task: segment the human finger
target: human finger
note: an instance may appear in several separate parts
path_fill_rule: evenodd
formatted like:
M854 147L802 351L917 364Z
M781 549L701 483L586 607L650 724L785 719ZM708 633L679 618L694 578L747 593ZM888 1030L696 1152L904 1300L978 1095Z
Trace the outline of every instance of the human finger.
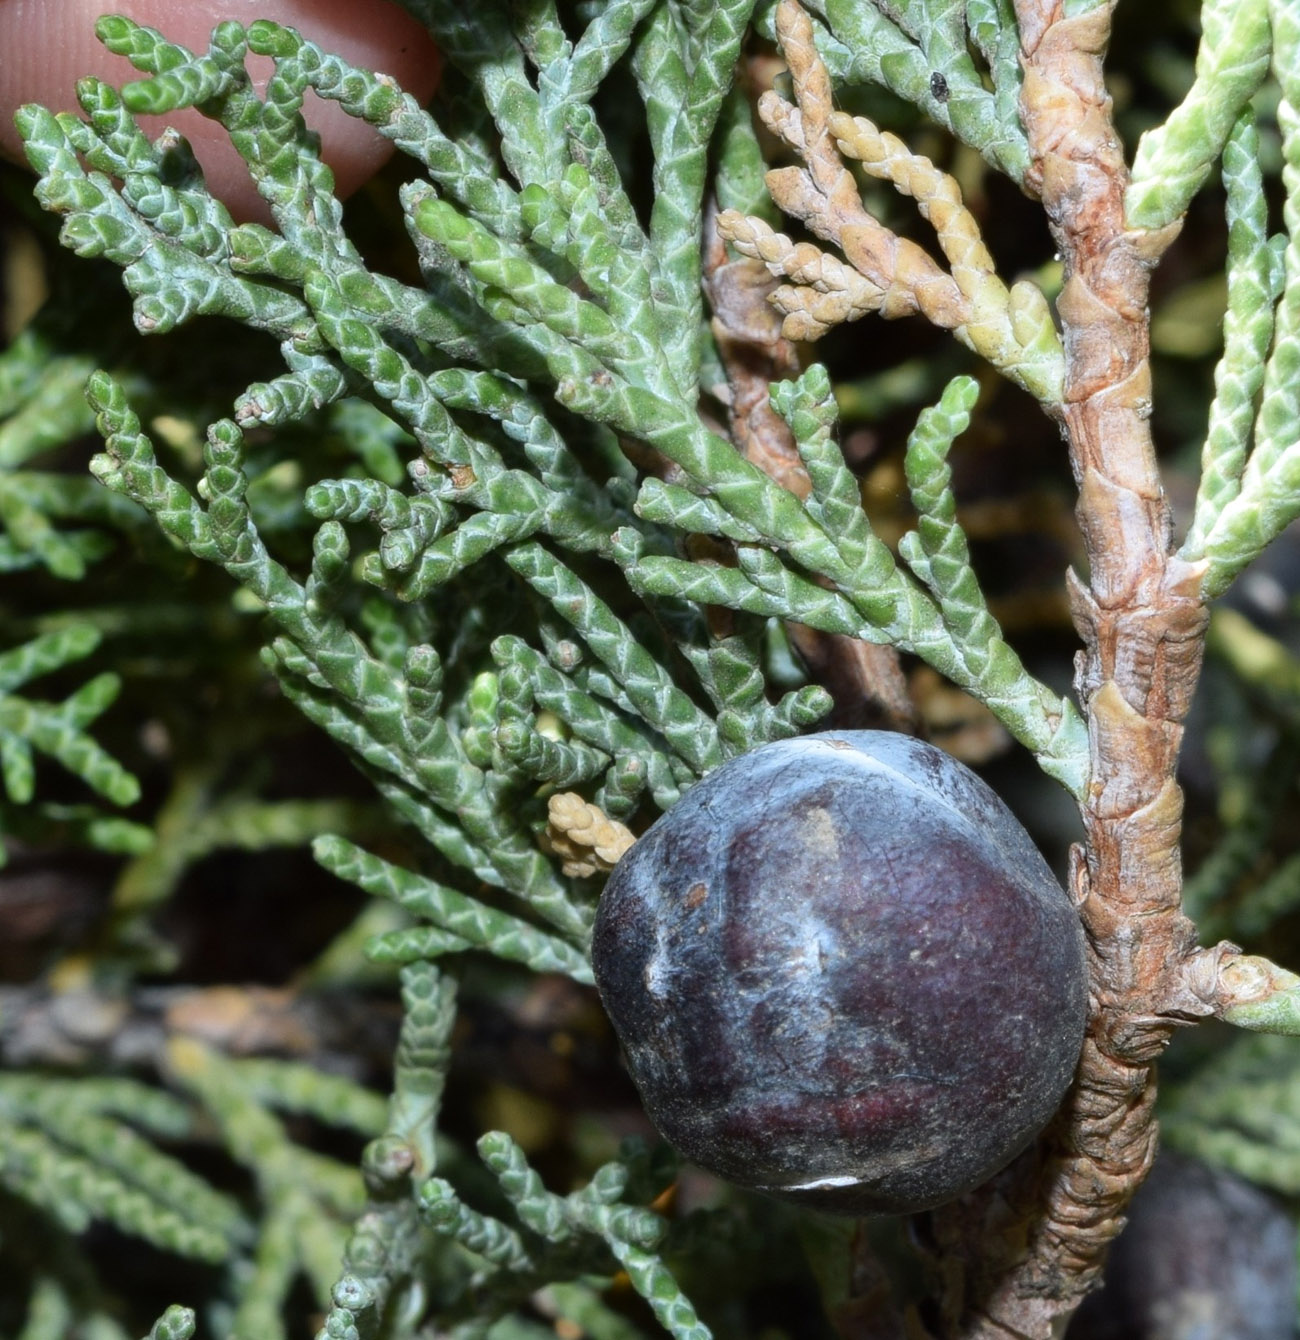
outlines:
M125 58L110 54L94 36L95 19L106 13L121 14L162 31L166 37L193 50L205 51L212 28L225 19L273 18L355 64L391 74L402 87L424 101L437 85L439 54L424 29L396 4L386 0L358 4L353 0L0 0L0 149L21 162L21 144L11 118L22 104L35 101L58 111L77 109L74 88L77 78L91 74L118 86L141 76ZM270 218L245 166L220 125L191 108L164 115L137 118L145 132L154 137L171 124L189 139L211 189L240 220ZM302 113L310 126L322 136L322 155L334 172L338 194L345 197L371 176L392 152L392 145L371 128L309 91ZM270 58L250 56L247 65L260 93L273 68Z

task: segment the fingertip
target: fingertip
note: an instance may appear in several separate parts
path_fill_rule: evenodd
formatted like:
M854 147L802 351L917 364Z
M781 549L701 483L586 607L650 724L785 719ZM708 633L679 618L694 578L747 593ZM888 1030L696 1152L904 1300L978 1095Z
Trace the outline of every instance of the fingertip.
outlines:
M0 146L7 156L23 161L22 139L14 121L24 104L37 103L58 110L76 109L75 83L89 73L118 86L141 76L126 59L111 54L95 37L96 19L103 29L114 21L102 12L105 8L162 31L170 39L195 50L206 50L210 30L238 7L230 0L0 0ZM438 52L422 27L390 0L358 5L351 0L263 0L257 6L259 15L293 28L323 47L359 66L386 72L423 103L436 88L440 67ZM170 124L189 138L211 191L225 202L237 219L269 221L269 212L223 128L191 108L167 115L139 117L141 127L153 137ZM364 183L392 153L392 145L370 127L309 92L302 111L307 122L322 138L322 155L334 172L337 192L343 198ZM269 58L250 56L247 64L256 84L263 88L273 66Z

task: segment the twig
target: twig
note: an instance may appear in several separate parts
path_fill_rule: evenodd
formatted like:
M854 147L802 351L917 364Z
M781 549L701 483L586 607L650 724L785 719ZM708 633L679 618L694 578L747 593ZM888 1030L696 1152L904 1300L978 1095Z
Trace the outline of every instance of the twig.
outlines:
M1085 644L1076 683L1090 723L1091 785L1082 806L1087 843L1072 853L1072 888L1089 938L1093 1009L1076 1083L1059 1118L1033 1156L934 1225L943 1250L966 1267L949 1271L945 1311L950 1332L967 1337L1048 1337L1094 1282L1129 1199L1148 1171L1155 1147L1153 1064L1179 1023L1214 1013L1227 949L1197 951L1194 925L1180 912L1179 835L1183 799L1173 775L1185 717L1200 666L1207 615L1199 594L1201 569L1170 557L1171 525L1148 425L1150 386L1147 299L1149 271L1178 229L1126 230L1122 213L1127 174L1102 77L1101 58L1109 35L1110 5L1102 4L1069 18L1055 0L1017 0L1025 73L1021 107L1033 156L1028 185L1039 192L1065 265L1067 279L1058 304L1066 358L1063 424L1079 489L1078 514L1089 558L1090 587L1071 579L1073 616Z

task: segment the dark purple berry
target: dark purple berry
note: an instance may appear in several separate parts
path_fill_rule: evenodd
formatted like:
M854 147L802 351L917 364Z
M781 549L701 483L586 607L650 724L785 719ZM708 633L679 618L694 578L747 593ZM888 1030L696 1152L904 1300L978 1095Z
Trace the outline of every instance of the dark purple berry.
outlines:
M600 902L592 947L596 979L650 1117L681 1153L732 1182L833 1211L858 1214L911 1212L948 1201L993 1175L1029 1143L1053 1114L1070 1082L1082 1044L1088 996L1083 937L1075 910L1023 829L994 793L962 765L932 746L897 734L851 730L782 741L732 760L694 787L636 843L612 873Z

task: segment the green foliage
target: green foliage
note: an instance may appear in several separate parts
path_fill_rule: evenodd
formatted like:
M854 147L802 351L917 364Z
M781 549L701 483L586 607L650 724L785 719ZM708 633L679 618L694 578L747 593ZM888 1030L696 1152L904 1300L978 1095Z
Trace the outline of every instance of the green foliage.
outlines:
M1269 0L1223 3L1212 0L1201 7L1202 39L1198 51L1195 81L1186 97L1161 126L1147 133L1137 146L1131 181L1125 197L1126 218L1135 226L1156 229L1172 223L1185 213L1189 202L1210 175L1233 130L1235 123L1268 74L1270 55Z
M1286 234L1266 239L1265 201L1254 160L1249 114L1232 132L1224 158L1224 180L1229 202L1229 315L1225 325L1225 348L1216 379L1217 394L1206 443L1202 485L1184 557L1207 564L1203 590L1217 596L1300 512L1300 396L1295 371L1300 352L1300 79L1296 74L1300 51L1300 23L1293 6L1275 5L1272 12L1273 64L1283 95L1277 111L1283 143Z
M308 1278L319 1303L328 1299L351 1225L366 1203L361 1173L355 1168L296 1145L274 1108L303 1114L368 1135L378 1135L383 1123L384 1103L351 1083L306 1067L266 1061L232 1061L194 1039L176 1039L168 1049L169 1072L181 1088L195 1096L217 1124L224 1146L255 1177L261 1220L254 1249L245 1266L232 1326L235 1335L284 1335L282 1316L287 1297L300 1272Z
M1162 1128L1169 1143L1290 1197L1300 1188L1300 1152L1296 1139L1300 1078L1294 1058L1295 1043L1286 1037L1244 1036L1226 1048L1214 1051L1213 1058L1165 1097Z
M592 976L585 956L574 947L514 916L496 910L448 886L393 866L338 837L320 837L314 848L317 860L326 868L375 895L390 898L405 909L434 923L432 933L424 927L413 927L377 937L366 951L380 962L411 963L471 949L490 949L494 954L539 972L562 972L589 984Z
M30 681L93 653L100 639L93 628L73 627L63 632L46 634L0 656L0 689L5 695L0 711L0 747L3 757L5 787L11 801L21 805L31 799L33 790L32 750L50 755L106 799L119 805L132 804L139 796L139 784L85 734L85 728L111 705L121 685L117 676L106 675L90 680L59 706L31 702L12 692Z
M104 536L93 524L134 512L105 497L102 491L85 488L86 480L23 467L43 453L88 430L91 424L81 389L94 364L85 354L59 354L56 335L35 323L22 332L0 359L0 512L4 532L0 540L0 572L19 572L42 566L59 578L74 580L83 576L88 562L104 554ZM58 522L82 522L74 528L60 528Z
M0 572L17 573L43 569L62 580L76 580L111 547L104 528L130 528L142 519L132 506L87 485L85 478L38 468L41 455L90 429L82 388L95 363L86 353L61 351L67 345L66 316L40 318L21 333L0 358ZM0 653L0 771L7 803L0 804L0 830L10 834L29 832L51 821L66 823L89 845L106 851L134 852L150 842L149 830L85 801L73 806L44 800L33 806L37 784L35 755L50 756L113 807L131 806L139 796L139 781L98 744L87 729L114 703L122 684L119 674L105 673L92 677L58 704L35 700L16 692L31 682L93 655L103 636L93 623L72 617Z
M195 1321L193 1312L189 1309L177 1306L171 1306L150 1330L148 1340L189 1340L194 1331Z
M645 1298L662 1327L680 1340L709 1335L657 1253L668 1227L656 1213L624 1200L630 1184L644 1183L650 1171L643 1148L629 1147L622 1158L598 1169L587 1186L564 1198L548 1192L515 1143L497 1131L480 1139L477 1151L499 1185L518 1228L481 1213L462 1202L450 1184L437 1178L425 1182L418 1193L421 1213L436 1233L454 1241L478 1265L474 1278L479 1302L467 1298L468 1316L457 1326L456 1334L473 1334L534 1290L539 1280L612 1274L614 1262L625 1271L634 1288Z
M123 1333L79 1236L95 1219L178 1257L219 1264L203 1323L238 1338L296 1334L288 1314L305 1288L329 1336L535 1337L562 1320L600 1339L748 1333L735 1294L745 1213L732 1206L675 1216L662 1197L674 1175L662 1152L595 1139L557 1170L502 1130L463 1139L464 1112L443 1110L458 1027L473 1027L475 973L502 972L504 998L531 972L586 986L595 882L566 874L546 835L548 797L571 788L638 831L728 756L824 722L833 698L789 657L789 625L895 648L925 662L984 706L1076 800L1088 790L1087 730L1070 700L1034 677L1009 642L977 577L949 463L985 389L966 364L914 358L890 385L837 386L836 352L769 388L810 489L800 498L748 459L720 429L726 350L706 319L702 239L711 204L774 218L747 92L731 82L750 22L770 34L768 6L637 0L563 7L410 0L450 62L435 110L272 22L222 23L199 54L120 17L100 20L100 38L147 76L121 90L81 80L81 117L29 107L19 115L42 206L59 217L64 246L119 269L137 332L179 340L217 317L253 333L227 364L205 353L190 377L119 339L72 340L65 314L98 329L101 288L59 297L0 359L0 571L79 586L75 610L21 615L0 661L0 760L7 834L76 840L125 860L90 948L52 974L55 996L83 978L134 1009L142 976L177 964L164 916L195 867L215 854L309 845L322 871L375 898L296 975L296 990L400 984L403 1014L388 1099L308 1048L296 1059L245 1056L216 1023L165 1024L139 1059L157 1083L25 1069L0 1081L0 1235L53 1243L33 1275L22 1335ZM1228 314L1195 516L1181 551L1217 593L1296 515L1299 168L1295 7L1276 4L1267 36L1260 5L1210 7L1193 92L1142 144L1128 210L1136 227L1170 223L1221 161L1229 221ZM826 4L812 6L835 96L929 116L986 167L1025 185L1017 27L1007 2ZM1177 1139L1251 1172L1270 1150L1289 1192L1291 1072L1270 1091L1244 1042L1216 1086L1198 1080L1173 1100ZM381 249L351 230L300 110L308 90L366 121L403 151L410 174ZM1294 857L1237 897L1268 828L1249 804L1230 814L1190 893L1216 929L1250 940L1300 903ZM148 141L133 116L200 104L228 130L276 225L235 224L177 136ZM911 511L896 532L870 517L839 410L857 402L920 411L900 457ZM377 796L285 793L263 756L285 751L281 700L343 752ZM1280 87L1288 237L1270 238L1252 98L1271 44ZM119 688L166 728L165 780L140 798L149 752L109 729ZM45 703L16 691L99 653L122 663ZM131 817L45 799L37 754ZM104 440L89 477L47 464L94 423ZM173 1307L150 1335L189 1340L195 1315ZM243 70L249 52L276 63L262 99ZM1059 361L1045 306L1019 312ZM755 1210L764 1238L789 1243L777 1211ZM203 1146L205 1178L182 1161Z
M648 595L690 599L770 616L791 617L813 628L892 644L921 657L991 707L1013 734L1035 749L1041 766L1078 796L1086 783L1087 753L1083 724L1073 706L1030 677L990 616L957 527L943 460L957 435L967 424L977 387L969 377L953 382L938 406L924 414L908 445L908 475L922 524L899 548L917 580L911 580L873 532L857 497L857 488L830 433L831 397L825 370L813 366L799 382L776 388L772 402L790 424L812 483L812 497L802 506L778 485L762 476L734 503L702 508L692 494L649 481L641 488L641 513L689 530L736 539L736 568L645 554L637 539L621 531L615 538L632 587ZM819 585L783 564L772 548L784 550L806 570L840 589Z
M190 1118L184 1107L159 1092L125 1080L55 1080L40 1076L7 1075L0 1077L0 1125L4 1147L0 1181L7 1190L42 1207L71 1232L82 1230L95 1218L104 1218L126 1231L181 1255L217 1263L228 1255L242 1228L236 1205L215 1193L176 1160L166 1156L119 1119L124 1115L153 1134L174 1137L187 1133Z

